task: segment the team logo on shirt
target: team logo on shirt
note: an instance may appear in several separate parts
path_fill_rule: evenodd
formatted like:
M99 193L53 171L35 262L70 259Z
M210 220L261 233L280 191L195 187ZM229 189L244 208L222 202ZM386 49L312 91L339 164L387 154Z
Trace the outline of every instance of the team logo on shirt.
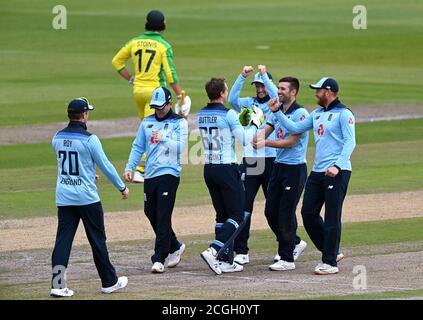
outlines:
M318 120L320 118L320 114L319 116L316 116L315 120Z
M349 118L348 122L350 125L354 124L354 120L351 118Z
M324 135L324 128L323 124L320 124L317 130L317 134L320 138L321 137Z
M305 119L305 115L302 115L299 120L302 121Z
M153 144L158 144L160 141L161 140L155 139L154 135L152 135L150 139L150 142Z
M277 138L280 139L284 139L284 133L282 128L279 128L278 132L277 133Z
M330 114L328 118L328 121L331 121L333 116L333 114Z

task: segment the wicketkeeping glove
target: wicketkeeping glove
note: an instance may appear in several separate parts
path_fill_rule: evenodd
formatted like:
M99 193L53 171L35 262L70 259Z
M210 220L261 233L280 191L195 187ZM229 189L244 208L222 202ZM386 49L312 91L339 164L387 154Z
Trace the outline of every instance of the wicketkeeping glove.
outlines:
M249 123L251 119L251 113L253 112L252 110L247 108L248 107L243 106L239 115L239 120L242 126L247 126Z
M175 112L178 114L182 113L185 117L186 116L189 114L191 106L191 101L190 97L186 95L185 91L183 90L181 95L179 97L178 95L178 100L175 106Z
M250 123L248 124L253 125L257 127L257 129L260 128L264 121L264 116L263 111L259 108L255 106L254 106L252 110Z

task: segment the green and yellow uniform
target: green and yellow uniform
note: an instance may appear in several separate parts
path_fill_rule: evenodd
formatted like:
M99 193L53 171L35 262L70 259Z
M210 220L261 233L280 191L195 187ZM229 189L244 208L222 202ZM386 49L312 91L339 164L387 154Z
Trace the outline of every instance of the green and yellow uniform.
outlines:
M150 105L151 95L154 89L160 86L166 86L166 81L170 84L178 83L178 78L173 60L173 54L171 45L165 40L160 32L147 31L143 34L132 39L126 43L113 58L112 63L115 68L119 71L125 68L126 61L131 57L134 67L135 77L133 89L134 96L137 106L139 116L141 120L154 113L154 109L150 109Z

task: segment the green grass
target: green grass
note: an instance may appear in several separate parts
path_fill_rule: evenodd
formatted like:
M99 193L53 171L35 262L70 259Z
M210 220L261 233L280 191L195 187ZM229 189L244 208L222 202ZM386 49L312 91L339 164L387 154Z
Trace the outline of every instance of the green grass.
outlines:
M357 144L368 144L390 142L412 141L423 140L423 119L409 119L411 120L387 121L382 121L362 123L356 125L356 138Z
M423 119L416 120L405 120L380 123L376 122L357 125L357 137L358 145L352 156L353 172L349 187L349 194L362 194L382 192L395 192L417 190L423 189L423 139L420 128L423 124ZM0 174L2 181L0 188L0 218L21 218L35 216L53 215L56 211L54 204L54 194L56 179L56 166L54 154L49 143L0 146L0 152L2 160L0 164ZM210 204L210 198L203 179L202 165L184 165L177 198L176 206L188 206L206 204ZM106 211L120 211L141 209L143 204L143 187L139 185L130 185L131 195L129 200L122 201L116 190L103 175L99 183L100 196ZM106 153L121 174L126 163L133 138L115 138L102 141ZM310 147L308 153L308 166L310 171L314 152L314 148ZM258 201L264 198L259 191Z
M276 80L285 74L299 77L303 85L298 100L310 107L316 103L312 93L305 85L329 74L340 81L342 100L349 105L387 102L402 105L406 103L423 103L423 63L423 23L421 17L423 3L415 0L398 1L366 0L360 2L368 10L368 29L359 31L352 29L352 9L356 1L309 0L293 3L271 0L261 3L251 0L241 0L206 2L190 0L160 1L159 8L165 13L168 27L164 34L174 47L175 62L182 84L192 98L194 112L207 101L202 85L212 76L221 75L231 84L240 71L243 65L265 63ZM96 105L96 119L108 119L135 116L135 108L130 87L116 74L111 65L111 58L127 40L142 32L145 16L150 9L158 7L157 2L152 0L97 1L67 0L60 2L68 8L67 30L54 30L51 25L53 18L52 9L58 1L48 0L41 1L18 0L3 3L0 15L0 28L8 31L0 33L0 40L4 45L0 51L0 66L3 71L0 75L0 126L20 125L64 121L65 105L72 97L85 95ZM244 94L253 94L253 89L247 85ZM258 49L259 46L269 46L267 50Z
M417 1L369 0L361 2L368 9L368 29L359 31L352 29L352 7L357 4L351 0L335 3L329 0L307 1L288 3L272 0L260 3L249 0L220 1L209 3L190 0L172 1L160 1L160 8L166 15L167 27L165 37L173 44L177 69L183 85L193 99L193 113L206 102L203 85L210 76L223 75L231 85L243 65L265 63L275 79L288 74L298 76L303 83L298 99L310 109L315 104L313 94L305 84L329 74L337 78L341 85L341 98L347 105L374 103L423 103L423 63L423 23L420 16L423 4ZM3 3L0 15L0 27L8 31L0 34L0 42L7 44L0 49L0 65L3 71L0 75L0 126L21 125L65 121L65 104L73 97L83 95L88 97L97 107L92 119L110 119L135 116L135 108L130 87L116 74L111 65L111 59L115 53L128 39L142 32L146 12L158 6L155 1L147 0L140 3L134 0L125 0L120 2L68 0L62 2L68 9L68 29L57 31L51 27L53 6L58 4L51 0L38 1L18 0L11 3ZM423 189L423 144L422 119L387 122L357 124L357 148L353 155L353 173L349 188L350 194L418 190ZM55 160L49 143L25 145L0 146L0 218L24 217L54 214ZM185 166L178 193L177 206L210 203L209 196L203 180L201 166ZM122 202L116 190L103 177L99 183L101 197L107 211L138 209L142 207L142 186L131 186L131 199ZM106 152L121 173L128 156L131 138L103 139ZM308 157L310 170L314 151L311 136ZM247 85L242 94L253 95L253 88ZM270 47L266 50L257 49L262 45Z

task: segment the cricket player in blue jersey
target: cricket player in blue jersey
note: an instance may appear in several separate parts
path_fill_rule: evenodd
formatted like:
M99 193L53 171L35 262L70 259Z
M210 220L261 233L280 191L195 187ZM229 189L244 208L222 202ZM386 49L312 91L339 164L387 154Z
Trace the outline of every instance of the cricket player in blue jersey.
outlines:
M52 287L50 295L56 297L67 297L72 296L74 292L67 288L65 273L68 263L73 240L80 220L82 220L87 236L93 252L94 261L102 283L101 293L111 293L127 286L128 281L127 277L117 277L116 272L110 261L106 243L103 208L97 190L96 181L98 177L95 172L97 165L119 191L124 199L128 198L129 191L104 153L101 143L97 136L87 131L88 111L94 110L86 98L72 99L68 106L68 117L70 121L67 127L55 134L52 141L52 145L57 157L58 167L58 173L56 191L56 204L58 208L58 225L55 245L52 256L52 266L53 270Z
M278 98L278 89L272 81L272 76L268 73L265 65L258 65L258 71L255 75L251 84L255 86L256 93L256 97L240 97L243 86L247 78L255 69L251 66L244 66L240 74L231 89L229 94L228 101L235 110L240 113L240 122L244 125L248 124L248 117L253 107L259 107L263 112L266 121L272 113L268 106L269 99ZM251 144L244 146L243 161L240 166L245 188L245 198L244 211L252 213L254 201L258 191L261 185L265 197L267 197L268 186L276 155L276 149L267 145L264 149L254 149ZM234 250L237 254L233 260L242 265L250 263L248 243L251 219L248 219L245 226L235 240L234 245ZM275 140L275 131L269 130L267 140ZM257 136L264 136L264 124L257 134ZM295 243L300 245L301 239L296 237ZM295 252L301 253L301 249L299 246Z
M275 257L273 264L269 266L270 270L283 271L295 269L295 262L307 246L306 242L301 240L296 244L296 232L297 228L296 209L307 178L306 155L308 140L308 131L298 134L292 134L278 122L271 111L265 127L266 138L272 133L276 132L276 139L268 139L264 140L259 138L254 141L253 146L258 149L267 146L276 148L277 152L267 191L265 213L269 226L274 233L278 242L278 253ZM296 98L300 86L299 79L292 77L284 77L279 80L278 87L280 110L290 119L295 122L305 121L309 116L307 110L296 102Z
M203 143L205 160L204 177L216 212L215 239L207 250L200 254L213 272L220 274L224 272L237 272L243 270L243 266L232 261L232 247L228 248L230 252L222 257L218 255L219 251L224 248L241 229L245 223L244 218L244 188L238 166L235 151L235 138L245 146L250 143L254 137L258 128L262 125L264 118L263 112L258 108L254 108L249 122L250 126L245 131L241 124L235 111L227 109L224 105L228 95L228 88L223 78L213 78L206 83L205 88L210 101L198 114L198 124Z
M315 141L315 157L313 167L306 183L302 208L301 212L305 229L318 250L322 252L322 262L315 267L315 274L325 275L338 273L339 247L341 236L341 221L342 207L352 170L350 157L355 147L355 117L351 110L341 103L337 96L339 89L338 84L334 78L324 77L315 84L310 84L311 88L316 90L315 96L318 104L322 107L313 111L308 118L300 122L294 122L279 110L277 101L271 100L269 105L276 119L291 133L301 133L313 128ZM319 212L325 203L325 215L323 220Z
M168 257L168 268L174 267L180 262L181 256L185 249L185 244L179 242L172 228L171 219L180 180L181 166L180 160L181 154L186 146L188 134L188 124L186 120L172 111L172 95L166 87L158 87L153 91L150 106L156 113L145 118L139 127L125 170L124 177L126 181L131 182L136 167L144 152L146 153L146 172L144 186L144 211L151 224L156 236L154 253L151 258L153 265L151 269L152 273L163 273L165 261Z

